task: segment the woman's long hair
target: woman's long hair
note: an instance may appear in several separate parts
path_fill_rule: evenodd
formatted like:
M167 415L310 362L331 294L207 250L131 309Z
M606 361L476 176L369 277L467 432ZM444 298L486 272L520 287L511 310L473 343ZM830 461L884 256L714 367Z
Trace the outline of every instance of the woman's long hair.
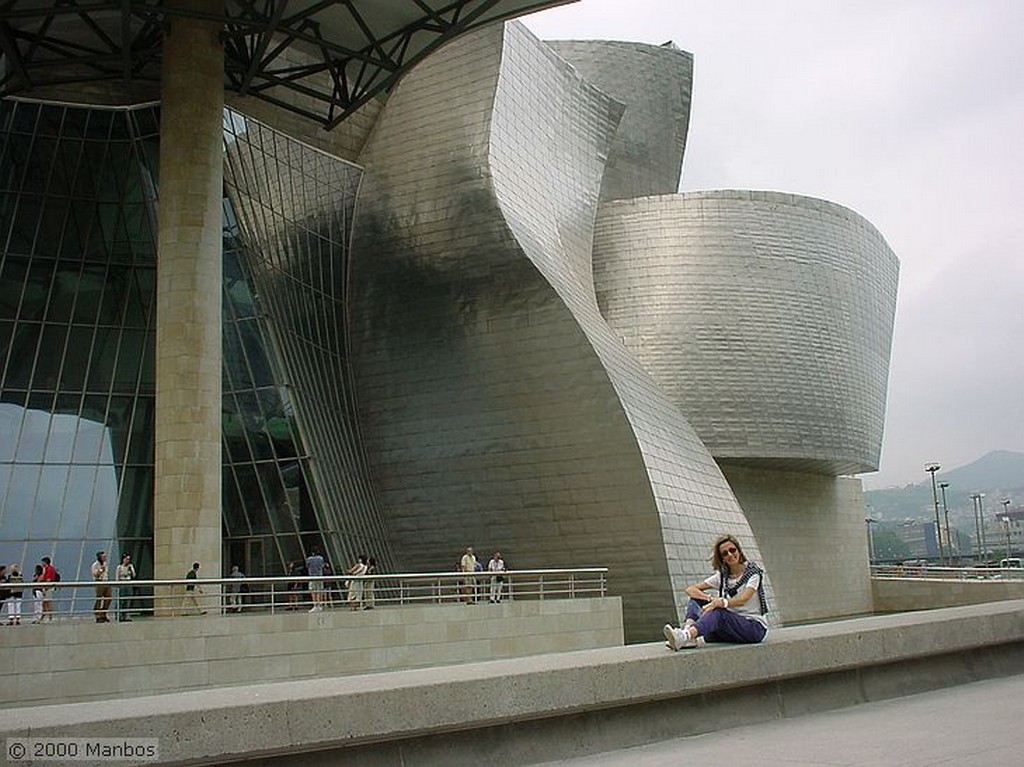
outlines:
M711 557L711 562L715 570L720 572L727 569L727 565L723 561L720 551L720 548L723 543L730 542L735 546L738 552L739 562L742 564L748 562L741 546L736 538L732 534L727 534L721 536L715 541Z

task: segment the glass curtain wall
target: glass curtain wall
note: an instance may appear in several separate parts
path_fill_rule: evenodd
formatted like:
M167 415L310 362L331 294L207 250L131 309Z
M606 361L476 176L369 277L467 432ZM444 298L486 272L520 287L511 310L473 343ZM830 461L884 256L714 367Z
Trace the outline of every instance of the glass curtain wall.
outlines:
M0 563L20 563L29 575L42 556L52 557L64 580L86 579L97 550L106 550L115 563L123 551L132 554L142 578L152 574L153 437L158 107L129 109L83 108L0 100ZM302 171L308 188L324 183L326 208L305 212L312 199L290 188L266 197L268 169L281 178L272 163L239 184L238 147L255 157L243 118L225 116L232 195L248 207L248 235L227 195L224 201L223 513L226 568L238 563L249 575L280 575L289 561L303 559L312 545L321 545L340 564L364 550L386 562L391 560L355 428L344 344L344 261L359 169L319 154L322 177ZM285 222L268 241L254 214L261 205L275 208L258 216ZM279 148L260 146L261 164Z
M151 571L153 454L155 245L154 221L157 114L151 106L128 111L71 108L0 100L0 562L22 564L28 579L42 556L51 555L64 580L86 577L97 550L107 550L113 562L121 551L130 552L143 568Z
M236 564L249 576L282 575L287 563L304 561L307 550L315 544L325 551L310 488L309 459L298 437L293 404L279 364L271 351L266 324L258 309L234 208L226 197L224 201L224 267L223 462L224 566Z
M251 293L231 301L237 310L238 354L247 354L252 387L242 394L236 380L230 382L238 409L252 413L257 404L265 421L259 434L246 424L234 424L231 433L246 433L248 444L232 440L226 464L238 489L257 486L245 478L269 461L278 468L282 482L276 496L264 496L268 521L274 525L296 524L305 550L320 539L310 531L321 530L327 556L337 569L350 565L361 552L373 557L387 569L394 561L359 433L346 331L346 297L352 221L362 170L292 139L259 122L227 110L225 122L225 189L229 204L224 220L231 222L232 244L226 247L225 270L236 269ZM249 354L259 332L281 370L263 363L261 354ZM311 485L317 487L319 502L310 514L297 504ZM230 527L231 507L248 509L262 499L232 499L225 493L225 505ZM300 429L303 443L315 459L291 450ZM282 552L285 560L300 557L290 548ZM233 406L225 395L225 415ZM266 493L269 482L259 483ZM228 336L225 349L234 343Z

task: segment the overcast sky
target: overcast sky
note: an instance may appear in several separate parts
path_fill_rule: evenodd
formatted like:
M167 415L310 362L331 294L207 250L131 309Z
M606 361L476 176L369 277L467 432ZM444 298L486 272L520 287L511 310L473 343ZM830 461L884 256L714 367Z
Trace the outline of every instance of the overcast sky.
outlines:
M924 480L923 463L936 460L949 470L999 448L1024 452L1024 98L1024 0L631 0L585 0L525 18L533 32L544 39L622 39L658 44L671 40L694 55L694 86L682 189L736 188L778 190L827 199L857 211L878 228L902 262L881 471L864 477L868 489Z

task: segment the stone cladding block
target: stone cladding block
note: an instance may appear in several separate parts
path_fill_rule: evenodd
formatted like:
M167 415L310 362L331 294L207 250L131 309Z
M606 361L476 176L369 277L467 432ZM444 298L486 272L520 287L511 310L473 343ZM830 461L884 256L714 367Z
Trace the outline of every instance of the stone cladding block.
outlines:
M722 468L760 544L768 571L772 573L776 609L784 623L803 622L840 616L868 614L873 610L861 481L855 478L763 469L727 464Z
M223 50L215 24L176 16L164 43L161 124L157 299L154 528L154 574L161 579L182 577L194 561L200 561L208 572L219 574L221 553L221 263L223 159L222 154L223 90ZM180 5L196 8L196 2L179 0Z

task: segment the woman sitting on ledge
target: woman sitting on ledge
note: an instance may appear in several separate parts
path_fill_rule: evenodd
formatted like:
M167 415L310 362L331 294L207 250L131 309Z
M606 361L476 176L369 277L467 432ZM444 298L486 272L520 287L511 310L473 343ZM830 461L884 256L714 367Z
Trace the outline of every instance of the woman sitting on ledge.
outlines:
M667 623L662 630L668 645L673 650L696 647L707 642L757 643L763 640L767 632L767 604L763 588L764 571L752 562L748 562L738 541L732 535L724 535L715 542L711 559L715 572L705 580L690 586L685 590L689 598L684 624L677 629ZM717 596L709 595L708 592L716 592Z

